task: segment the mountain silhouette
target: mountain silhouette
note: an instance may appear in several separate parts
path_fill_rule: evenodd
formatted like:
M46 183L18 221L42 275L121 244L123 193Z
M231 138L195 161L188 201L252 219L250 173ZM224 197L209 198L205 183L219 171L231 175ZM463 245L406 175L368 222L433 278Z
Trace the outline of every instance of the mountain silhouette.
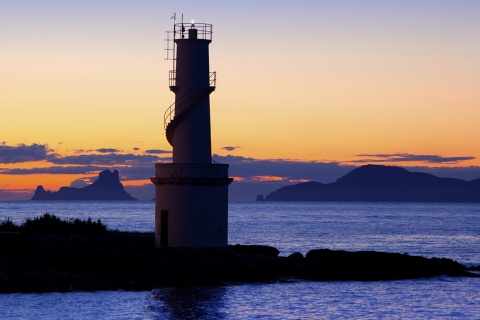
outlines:
M366 165L353 170L333 183L325 184L312 181L284 187L272 192L265 197L265 201L347 201L370 202L480 202L480 179L468 181L450 178L442 178L429 174L409 171L399 167L375 165Z
M119 179L119 172L116 170L112 172L109 170L103 170L99 175L97 180L91 184L82 188L66 187L61 187L57 192L47 191L40 184L37 188L34 195L31 200L137 200L128 193L125 190Z

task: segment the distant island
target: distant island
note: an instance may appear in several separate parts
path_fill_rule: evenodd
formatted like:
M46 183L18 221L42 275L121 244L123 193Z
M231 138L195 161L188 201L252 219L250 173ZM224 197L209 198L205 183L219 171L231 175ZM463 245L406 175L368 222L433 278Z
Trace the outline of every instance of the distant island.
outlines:
M417 172L411 172L403 168L393 166L367 165L353 170L335 182L326 184L312 181L283 187L267 195L262 201L327 201L352 202L460 202L473 203L480 202L480 179L469 181L451 178L442 178L429 174ZM257 201L261 201L263 197L257 195Z
M47 191L40 184L37 188L31 200L137 200L128 193L125 190L119 179L119 172L116 170L112 172L109 170L103 170L99 175L97 180L91 184L82 188L68 187L61 187L57 192Z

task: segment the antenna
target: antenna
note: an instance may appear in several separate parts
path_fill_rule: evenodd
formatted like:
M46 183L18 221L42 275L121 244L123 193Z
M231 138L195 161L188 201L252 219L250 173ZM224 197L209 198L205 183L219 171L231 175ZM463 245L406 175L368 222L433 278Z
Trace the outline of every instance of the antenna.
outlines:
M172 66L172 70L175 70L175 60L176 58L175 53L176 55L175 48L175 42L174 42L176 34L176 30L175 26L176 22L176 12L174 12L174 14L172 18L171 19L173 18L174 22L173 35L173 53ZM183 13L182 16L183 18Z
M182 13L181 28L182 36L182 40L184 37L185 30L183 18L183 13Z

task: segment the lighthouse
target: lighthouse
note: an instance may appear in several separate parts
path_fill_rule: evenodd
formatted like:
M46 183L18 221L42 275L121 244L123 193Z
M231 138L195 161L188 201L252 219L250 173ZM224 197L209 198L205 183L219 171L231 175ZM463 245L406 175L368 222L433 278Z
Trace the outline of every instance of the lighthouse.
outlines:
M174 23L174 32L167 32L167 59L173 60L173 67L169 74L169 88L175 95L175 101L164 113L164 127L167 140L173 148L172 163L159 163L155 165L155 175L151 180L155 185L155 246L177 248L226 248L228 239L228 185L234 180L228 177L228 164L218 164L211 159L210 94L215 90L216 73L209 70L209 45L212 40L212 25L204 23Z

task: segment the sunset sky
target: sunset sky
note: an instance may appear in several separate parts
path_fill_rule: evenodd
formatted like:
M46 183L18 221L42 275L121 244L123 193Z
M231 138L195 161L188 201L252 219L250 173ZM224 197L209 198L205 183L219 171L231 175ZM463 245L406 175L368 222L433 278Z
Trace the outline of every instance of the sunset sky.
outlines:
M133 195L145 200L154 194L149 178L154 173L154 162L170 161L171 148L165 138L162 115L175 99L168 87L168 73L173 64L165 59L165 31L173 29L172 15L176 12L178 23L183 12L185 21L213 23L213 41L210 47L211 71L217 71L217 90L211 95L212 149L218 162L230 163L230 173L237 181L231 186L232 200L254 199L257 192L265 194L283 185L309 180L332 182L355 167L369 163L403 166L408 169L468 180L480 178L480 0L444 0L252 1L84 0L80 1L16 0L0 2L0 200L30 199L37 184L51 190L70 185L81 186L94 180L102 169L119 169L123 183Z

